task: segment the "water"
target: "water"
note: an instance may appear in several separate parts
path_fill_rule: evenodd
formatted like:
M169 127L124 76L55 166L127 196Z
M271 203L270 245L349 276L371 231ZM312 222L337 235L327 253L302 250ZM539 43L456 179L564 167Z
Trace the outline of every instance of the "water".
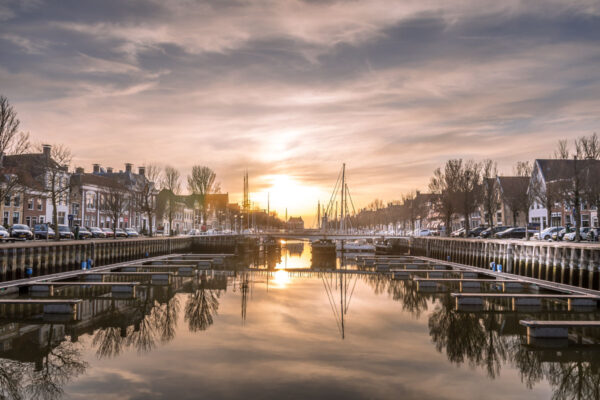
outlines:
M90 301L90 314L96 317L73 324L39 324L23 319L0 325L0 385L6 397L94 399L278 398L417 399L497 399L597 398L600 387L600 361L595 337L588 333L559 348L529 346L518 321L528 315L505 312L457 312L448 294L419 294L410 283L375 275L306 274L282 271L258 272L213 275L204 280L182 279L167 287L156 287L140 296L142 300ZM247 261L251 267L310 268L311 262L310 246L293 242L279 252L253 257ZM570 318L597 318L597 314L570 314L560 305L545 305L552 308L544 317L566 314Z

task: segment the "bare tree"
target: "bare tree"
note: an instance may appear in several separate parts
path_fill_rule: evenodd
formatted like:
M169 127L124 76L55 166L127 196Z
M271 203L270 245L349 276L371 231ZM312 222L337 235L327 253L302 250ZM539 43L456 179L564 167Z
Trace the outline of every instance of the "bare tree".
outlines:
M494 218L500 206L500 201L498 192L497 181L498 172L497 171L497 163L490 159L488 159L483 161L482 172L482 198L484 213L486 214L488 226L494 228Z
M564 140L559 140L557 146L557 148L554 153L554 158L559 159L569 159L570 157L570 153L569 149L568 142L565 138Z
M415 229L416 220L422 218L427 212L425 203L424 203L417 190L405 194L402 196L403 206L405 213L405 218L409 223L409 228L411 231Z
M52 205L52 225L56 233L55 240L60 240L58 225L58 206L60 203L67 204L67 200L70 188L68 169L72 159L71 151L65 145L44 145L42 151L44 155L42 163L44 173L40 175L41 183L48 194L49 194Z
M157 190L157 186L160 182L162 178L162 172L159 166L150 163L145 169L144 179L139 182L136 191L137 203L140 212L146 215L148 219L148 235L153 237L153 220L157 210L157 204L156 200Z
M443 218L445 227L445 235L450 236L452 219L457 210L457 188L458 178L460 171L460 166L456 160L448 160L444 168L444 172L439 168L434 171L434 175L431 179L429 185L430 192L434 195L435 201L434 206L436 210Z
M180 193L181 189L180 174L178 170L171 166L166 166L164 170L162 185L162 188L168 191L167 209L167 213L169 224L169 235L173 235L172 223L175 210L176 196Z
M195 165L192 169L192 173L187 177L188 187L191 193L197 197L201 207L203 223L206 225L207 221L208 206L207 202L208 194L220 192L220 185L216 181L216 175L214 171L208 167Z
M6 168L4 164L4 156L11 155L22 154L30 148L29 133L18 132L20 122L14 109L10 104L6 97L0 95L0 200L11 197L20 184L20 178L18 169Z
M112 222L113 228L113 237L116 238L116 231L120 219L126 211L128 206L128 193L125 187L121 186L118 182L114 182L103 195L104 196L104 200L101 205L102 210L107 213Z
M470 215L477 209L481 196L481 165L473 160L469 160L464 163L461 159L455 161L460 167L460 173L458 179L457 191L460 199L460 208L464 217L465 225L465 236L469 238L470 230Z

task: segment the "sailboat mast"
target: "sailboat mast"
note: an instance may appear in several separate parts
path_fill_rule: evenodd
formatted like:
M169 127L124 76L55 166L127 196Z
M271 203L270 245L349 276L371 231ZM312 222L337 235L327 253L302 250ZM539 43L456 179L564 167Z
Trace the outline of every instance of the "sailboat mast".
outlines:
M341 201L340 224L340 229L343 233L345 226L344 222L345 208L344 200L345 184L345 163L343 164L342 175L342 181L340 193L341 197Z

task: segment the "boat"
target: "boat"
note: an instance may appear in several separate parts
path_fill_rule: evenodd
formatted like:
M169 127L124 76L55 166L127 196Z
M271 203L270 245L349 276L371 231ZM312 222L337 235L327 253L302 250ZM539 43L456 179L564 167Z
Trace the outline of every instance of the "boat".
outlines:
M325 239L319 239L311 243L312 247L312 250L313 254L316 253L327 253L331 252L335 253L336 246L334 242L332 240L324 238Z
M344 251L356 253L357 252L374 252L376 249L375 245L369 243L364 239L358 239L360 240L349 241L344 243L344 241L338 241L335 248L339 251L344 250Z
M377 254L387 254L391 253L392 247L388 240L383 239L376 241L375 246L376 255Z

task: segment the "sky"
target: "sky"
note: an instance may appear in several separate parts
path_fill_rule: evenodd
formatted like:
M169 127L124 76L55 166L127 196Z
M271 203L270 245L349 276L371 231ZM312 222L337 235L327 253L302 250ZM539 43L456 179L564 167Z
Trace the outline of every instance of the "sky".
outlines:
M600 5L599 1L429 0L407 1L264 0L246 1L0 0L0 94L7 97L18 113L22 128L38 142L68 145L74 155L73 164L90 170L93 163L124 170L124 163L174 165L185 177L194 165L210 166L232 201L241 201L244 170L249 170L251 198L264 209L270 192L270 209L311 220L318 200L327 202L342 164L346 162L349 188L357 209L378 198L391 202L412 189L426 190L432 171L450 158L496 159L501 172L509 174L515 161L549 157L559 139L570 139L600 131Z

